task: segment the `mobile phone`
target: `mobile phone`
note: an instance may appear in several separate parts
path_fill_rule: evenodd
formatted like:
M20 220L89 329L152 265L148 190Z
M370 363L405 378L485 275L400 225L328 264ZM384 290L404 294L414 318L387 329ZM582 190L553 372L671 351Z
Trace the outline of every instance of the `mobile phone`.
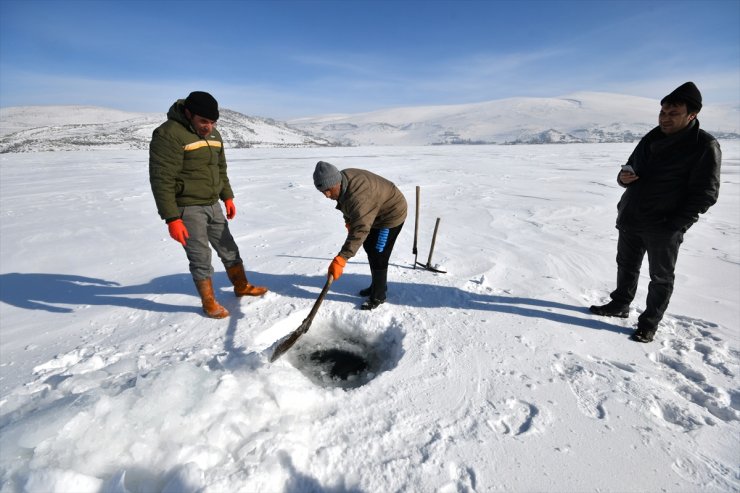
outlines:
M634 170L631 165L624 165L621 167L622 171L628 172L634 174L636 174Z

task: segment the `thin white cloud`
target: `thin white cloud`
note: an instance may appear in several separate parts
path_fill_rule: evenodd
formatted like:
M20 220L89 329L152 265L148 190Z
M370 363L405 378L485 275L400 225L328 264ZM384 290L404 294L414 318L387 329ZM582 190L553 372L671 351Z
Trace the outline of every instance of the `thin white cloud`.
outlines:
M554 49L499 55L477 54L405 71L391 70L387 61L370 57L353 59L356 63L330 56L305 59L317 66L339 65L343 67L341 72L330 70L284 84L255 84L200 78L142 81L95 79L15 71L4 68L0 74L0 87L15 87L12 92L0 92L0 107L34 104L79 104L103 106L132 111L164 112L175 99L185 97L191 90L206 90L212 92L224 106L248 114L285 120L297 117L330 113L355 113L393 107L469 103L518 96L553 97L581 91L605 91L660 99L671 89L688 80L694 80L700 87L707 103L737 103L740 84L740 71L699 71L640 78L640 72L629 74L620 80L605 79L580 73L552 76L542 69L568 53L565 49Z
M176 99L186 97L192 90L203 90L211 92L227 107L242 101L253 101L262 100L270 102L279 95L267 90L246 86L229 84L200 78L168 80L154 80L147 82L135 80L113 80L78 77L70 77L23 71L3 70L0 76L0 85L4 87L12 86L16 88L12 94L4 91L0 94L0 107L27 105L49 105L66 104L104 106L131 111L144 112L165 112ZM269 104L261 106L265 116L269 116Z

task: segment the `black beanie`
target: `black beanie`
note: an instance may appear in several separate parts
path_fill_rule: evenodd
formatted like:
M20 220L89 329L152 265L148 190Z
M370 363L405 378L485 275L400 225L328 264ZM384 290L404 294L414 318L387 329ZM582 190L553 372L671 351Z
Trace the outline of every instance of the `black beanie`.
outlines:
M663 98L661 101L661 106L665 103L684 103L698 112L702 107L702 97L700 92L696 85L692 82L686 82L677 88L671 93Z
M189 94L185 101L185 106L193 115L197 115L214 121L218 120L219 116L218 104L215 98L207 92L195 91Z

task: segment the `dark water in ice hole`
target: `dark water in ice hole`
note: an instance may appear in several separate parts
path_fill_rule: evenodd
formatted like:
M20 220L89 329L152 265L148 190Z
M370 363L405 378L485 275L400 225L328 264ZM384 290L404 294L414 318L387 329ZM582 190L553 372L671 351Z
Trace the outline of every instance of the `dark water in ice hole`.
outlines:
M317 385L328 388L354 389L365 385L381 373L395 368L403 355L402 342L405 334L397 326L391 326L384 334L371 340L362 339L360 330L356 328L342 330L334 326L328 333L319 335L314 332L298 342L290 354L290 363Z

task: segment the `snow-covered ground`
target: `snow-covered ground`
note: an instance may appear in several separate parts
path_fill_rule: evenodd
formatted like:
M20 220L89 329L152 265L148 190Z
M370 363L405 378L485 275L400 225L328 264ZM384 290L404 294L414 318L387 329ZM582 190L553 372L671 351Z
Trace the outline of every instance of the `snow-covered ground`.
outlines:
M160 492L625 491L740 491L740 307L740 141L726 141L719 203L688 232L679 259L675 294L654 344L642 345L628 339L646 295L646 268L628 321L592 317L585 307L605 299L615 280L617 173L634 144L290 149L245 149L227 153L238 212L232 226L252 281L272 289L261 299L235 299L219 261L214 283L232 318L215 321L202 317L183 253L157 216L148 185L146 151L108 151L0 155L0 492ZM411 213L395 249L389 274L389 302L372 312L360 312L357 292L370 281L364 253L352 260L323 303L309 332L277 363L267 363L274 341L300 325L323 286L328 264L343 242L345 231L340 213L312 185L311 172L320 158L344 167L364 167L392 179L407 196ZM346 381L332 380L315 360L332 348L362 354L368 369ZM421 186L419 260L426 264L435 218L442 218L432 261L447 275L412 268L415 188Z

